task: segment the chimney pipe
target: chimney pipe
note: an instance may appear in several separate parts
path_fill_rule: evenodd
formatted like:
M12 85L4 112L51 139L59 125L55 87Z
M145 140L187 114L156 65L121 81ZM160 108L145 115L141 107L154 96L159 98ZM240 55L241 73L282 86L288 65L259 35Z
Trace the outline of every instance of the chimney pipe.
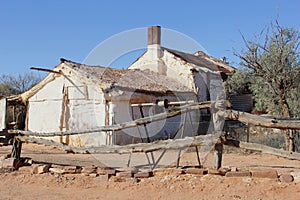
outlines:
M161 27L159 26L150 26L152 27L148 27L148 45L152 45L155 44L160 45L161 43Z
M149 56L148 59L149 59L152 66L151 65L151 70L156 72L160 74L166 75L167 71L167 70L163 61L162 60L163 52L161 48L161 27L159 26L150 26L152 27L148 27L148 40L147 55Z

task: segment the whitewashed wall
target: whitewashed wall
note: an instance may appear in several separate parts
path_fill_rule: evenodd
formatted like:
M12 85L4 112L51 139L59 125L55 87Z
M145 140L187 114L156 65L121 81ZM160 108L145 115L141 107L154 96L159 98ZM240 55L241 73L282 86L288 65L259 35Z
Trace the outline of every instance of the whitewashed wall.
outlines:
M103 94L99 94L99 90L94 89L98 86L88 86L84 84L79 80L77 78L71 77L66 78L62 76L58 76L51 82L46 85L37 93L29 99L28 114L28 124L27 129L31 131L42 132L48 132L64 130L72 130L70 131L95 129L99 126L105 125L105 105L103 102ZM73 146L89 146L105 144L106 140L104 131L99 133L93 133L82 135L78 135L63 137L65 138L56 137L50 138L56 141L60 141L65 142Z
M0 131L5 129L6 127L6 119L5 121L6 117L6 98L4 98L0 100Z
M155 72L162 74L175 79L180 83L185 86L192 90L194 90L194 84L193 79L191 75L190 66L189 66L181 60L179 59L175 59L173 54L170 53L165 50L163 51L162 52L162 57L158 60L153 60L153 53L150 51L146 51L144 55L140 57L137 61L130 66L129 69L139 69L143 70L148 69Z
M74 99L70 97L67 107L66 116L68 116L66 119L66 130L88 130L95 129L99 126L105 125L105 105L103 102L102 98L97 97L93 96L91 92L93 89L89 89L90 93L88 95L86 99ZM69 140L70 145L75 146L93 146L102 145L106 144L106 139L105 132L95 133L91 133L83 135L78 135L70 136L70 142ZM88 86L90 88L93 86Z
M28 100L27 121L27 125L26 129L31 131L42 132L47 132L60 131L60 123L62 112L62 106L64 78L62 77L56 77L56 79L46 85ZM60 141L60 137L54 137L50 138L58 142Z
M211 100L215 100L218 96L223 95L222 79L220 75L209 72L209 70L204 67L201 68L190 63L188 63L179 58L176 57L172 54L166 50L161 52L161 57L159 58L156 57L157 60L153 60L153 51L149 50L144 53L138 60L129 67L129 69L139 69L143 70L148 69L155 72L159 73L160 71L164 71L164 75L175 79L180 83L196 93L198 96L199 101L206 101L208 94ZM191 73L191 69L196 69L199 71ZM159 68L165 68L165 70L159 70Z

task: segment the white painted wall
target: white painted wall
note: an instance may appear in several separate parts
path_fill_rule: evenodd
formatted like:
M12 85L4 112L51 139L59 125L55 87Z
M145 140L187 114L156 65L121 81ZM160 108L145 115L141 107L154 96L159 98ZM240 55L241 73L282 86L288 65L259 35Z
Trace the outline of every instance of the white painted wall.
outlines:
M5 129L6 127L6 119L5 121L6 117L6 98L4 98L0 100L0 131Z
M70 77L66 78L62 76L58 76L51 82L46 85L28 100L29 105L28 108L28 130L39 132L50 132L64 130L72 130L70 131L95 129L99 126L105 125L105 105L103 102L103 94L99 94L99 90L96 90L95 86L88 86L83 84L80 80L75 77ZM69 136L68 141L70 145L77 146L89 146L105 144L105 132L93 133L77 136ZM61 137L53 137L52 139L56 141L61 141ZM67 142L67 137L63 137L63 142ZM68 98L68 101L64 101L64 95ZM63 110L64 102L66 106Z
M27 130L37 132L47 132L60 131L60 123L62 112L62 106L64 78L60 76L54 80L46 85L28 100L27 123ZM60 137L54 137L50 139L58 142L60 141Z
M165 50L161 52L161 57L153 56L154 52L150 48L134 63L128 69L139 69L143 70L148 69L158 73L162 70L158 70L158 68L165 68L164 72L166 76L173 78L177 81L191 90L195 92L198 96L199 101L206 101L208 96L207 89L209 90L210 99L215 100L218 96L222 94L222 84L223 82L220 75L209 72L209 70L203 67L199 70L199 66L196 66L190 63L188 63L176 57L169 52ZM191 73L191 69L196 69L200 71Z
M106 107L106 101L103 93L100 93L97 85L87 85L77 76L73 76L70 72L68 77L58 76L52 81L46 85L28 100L28 130L33 131L38 131L49 132L63 130L84 130L97 128L99 126L105 125L107 108ZM111 116L113 112L113 123L118 123L127 122L132 120L132 115L130 107L130 103L139 102L142 97L143 102L154 102L157 97L146 95L142 96L124 93L123 95L117 98L113 98L112 103L115 104L113 111L109 111ZM183 122L183 116L177 116L177 117L158 122L152 123L147 125L148 134L152 139L167 138L176 132ZM171 66L175 66L174 69L165 71L170 76L177 79L190 88L194 88L194 81L188 66L186 66L180 61L172 59L170 54L165 54L165 61ZM70 136L68 139L69 144L75 146L95 146L103 144L108 144L105 132L75 136ZM134 137L136 142L140 142L139 133L146 139L145 129L142 125L137 128L128 129L116 133L114 140L116 144L126 144L131 143ZM178 99L171 97L161 97L160 99L169 99L170 101L179 100L195 100L195 94L191 93L177 95ZM185 136L192 135L191 124L188 116L185 127ZM144 108L144 113L146 117L154 113L154 108ZM141 118L140 113L138 109L134 109L134 114L135 118ZM199 115L196 113L191 115L193 124ZM60 142L60 137L50 138ZM64 101L64 96L68 97L68 101ZM64 102L67 106L66 109L63 109ZM62 140L67 141L66 137Z
M29 98L29 102L33 102L48 101L57 101L61 100L63 96L63 87L65 82L65 78L62 76L56 76L54 80L47 84L33 96Z
M67 129L75 131L78 130L88 130L95 129L99 126L105 125L105 105L96 100L69 100L68 108L69 112L67 115L69 115L69 119L67 119ZM99 133L92 133L81 135L76 135L70 136L70 145L75 146L94 146L101 145L105 144L106 139L104 131Z
M139 69L144 70L148 69L157 73L159 73L175 79L181 84L186 86L192 90L194 90L194 86L193 79L191 75L191 70L190 72L191 67L187 64L178 59L178 60L174 58L174 55L170 53L165 50L161 52L161 58L155 59L152 58L158 58L152 55L155 54L150 49L144 53L138 60L129 67L129 69Z

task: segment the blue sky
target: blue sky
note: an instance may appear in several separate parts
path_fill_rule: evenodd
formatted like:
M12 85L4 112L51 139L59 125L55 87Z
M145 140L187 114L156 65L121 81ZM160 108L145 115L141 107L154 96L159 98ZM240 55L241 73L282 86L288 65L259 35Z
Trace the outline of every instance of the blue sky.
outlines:
M244 34L246 38L250 39L279 15L279 21L282 26L295 28L300 30L300 0L291 0L287 1L281 0L218 1L214 0L208 1L179 1L175 0L169 1L154 0L150 1L95 1L91 0L83 1L56 0L46 1L31 0L23 1L7 1L1 0L0 7L0 74L13 74L29 72L30 66L52 68L59 63L59 58L63 57L81 63L91 51L100 43L112 36L121 32L136 28L143 28L153 25L157 25L183 33L195 40L205 48L209 54L215 57L221 57L226 56L233 65L237 65L238 60L233 54L233 49L240 50L243 46L240 31ZM128 60L118 64L124 68L128 67Z

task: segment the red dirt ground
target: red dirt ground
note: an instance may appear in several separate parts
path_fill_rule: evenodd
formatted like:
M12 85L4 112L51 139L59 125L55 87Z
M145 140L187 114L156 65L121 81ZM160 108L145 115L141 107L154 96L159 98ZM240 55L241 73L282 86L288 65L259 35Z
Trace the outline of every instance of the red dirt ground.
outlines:
M16 171L9 173L4 173L0 174L0 199L210 199L300 199L300 182L284 183L273 179L259 178L261 179L244 177L232 178L210 174L202 176L196 175L189 175L163 174L145 179L136 180L132 179L125 182L104 181L97 177L84 176L80 174L59 175L55 175L48 173L38 175L25 172ZM223 162L223 166L235 166L242 170L261 169L276 169L279 174L295 171L300 171L300 161L290 160L281 158L274 156L255 153L246 153L241 151L233 153L224 153ZM25 144L23 148L23 152L22 156L31 157L34 161L60 163L79 165L90 165L100 163L91 155L87 155L67 154L51 147L46 147L29 144ZM180 166L192 165L196 165L196 157L194 152L183 153ZM206 168L211 168L212 155L210 153L203 164ZM0 156L8 153L11 147L0 147Z

